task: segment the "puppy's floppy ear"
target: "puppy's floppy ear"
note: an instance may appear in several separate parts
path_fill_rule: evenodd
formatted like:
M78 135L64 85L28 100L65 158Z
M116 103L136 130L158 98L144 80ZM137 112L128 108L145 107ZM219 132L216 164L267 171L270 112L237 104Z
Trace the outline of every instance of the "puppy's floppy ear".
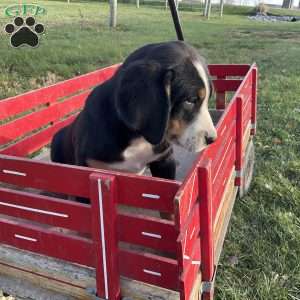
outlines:
M159 64L155 62L136 61L125 68L118 74L119 78L116 94L116 109L121 120L130 128L138 132L151 144L159 144L162 140L168 123L171 105L170 104L170 87L173 74L171 70L163 70Z

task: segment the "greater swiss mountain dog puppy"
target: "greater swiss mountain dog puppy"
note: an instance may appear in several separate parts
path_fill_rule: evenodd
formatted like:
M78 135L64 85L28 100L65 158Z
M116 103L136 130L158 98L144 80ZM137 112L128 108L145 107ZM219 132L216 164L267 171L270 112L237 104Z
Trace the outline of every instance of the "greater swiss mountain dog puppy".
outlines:
M73 123L63 128L54 135L51 146L51 160L55 162L89 167L140 173L148 166L153 176L171 179L175 178L176 167L172 152L172 143L178 144L191 151L200 151L215 140L217 136L208 108L208 102L212 89L206 66L203 59L193 47L184 42L177 41L147 45L136 50L128 57L112 78L95 88L88 97L83 109Z

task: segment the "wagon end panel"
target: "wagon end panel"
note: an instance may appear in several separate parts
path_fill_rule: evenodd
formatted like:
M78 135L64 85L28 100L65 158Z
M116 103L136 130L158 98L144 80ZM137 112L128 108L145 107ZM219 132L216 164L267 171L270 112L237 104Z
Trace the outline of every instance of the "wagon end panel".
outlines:
M228 92L235 92L239 87L244 77L250 69L250 65L238 65L230 64L232 65L220 64L214 64L208 66L209 72L213 79L213 83L214 89L216 93L216 110L223 110L226 108L227 100L232 100L228 96Z

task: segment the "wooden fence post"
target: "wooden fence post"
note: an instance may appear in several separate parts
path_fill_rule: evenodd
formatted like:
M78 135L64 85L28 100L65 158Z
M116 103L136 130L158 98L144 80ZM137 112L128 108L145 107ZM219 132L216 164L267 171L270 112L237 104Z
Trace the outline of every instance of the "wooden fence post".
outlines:
M92 210L92 232L96 258L96 271L97 293L97 297L109 300L120 300L120 279L118 253L117 219L116 205L117 189L115 177L96 173L92 173L90 176L90 195Z

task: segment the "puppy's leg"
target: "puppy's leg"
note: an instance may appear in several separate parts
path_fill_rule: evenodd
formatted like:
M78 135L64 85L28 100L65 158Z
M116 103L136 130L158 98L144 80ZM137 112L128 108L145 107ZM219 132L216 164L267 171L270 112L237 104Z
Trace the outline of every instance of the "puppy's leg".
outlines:
M176 173L176 162L173 156L168 156L168 157L162 160L156 161L149 164L150 169L152 176L168 179L175 179ZM161 218L169 220L174 220L174 215L169 213L161 212L160 213Z
M150 169L152 176L157 177L174 180L176 175L176 164L175 160L173 156L168 156L168 157L158 161L155 161L149 164Z
M59 163L65 163L64 152L63 146L65 135L66 128L61 128L53 137L51 143L50 153L51 161Z

